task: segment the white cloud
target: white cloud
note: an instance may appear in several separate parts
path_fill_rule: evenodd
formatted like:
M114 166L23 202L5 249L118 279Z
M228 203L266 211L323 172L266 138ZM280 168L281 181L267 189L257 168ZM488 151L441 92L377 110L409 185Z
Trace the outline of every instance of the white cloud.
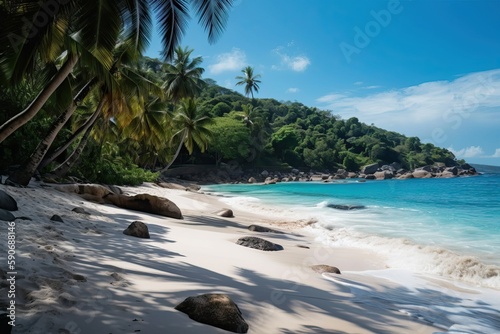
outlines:
M358 85L363 85L363 82L361 81L356 81L358 82L354 82L353 85L360 86Z
M362 88L369 89L376 89L382 87L378 85L370 85L372 86L367 86Z
M290 93L296 93L300 91L299 88L291 87L293 88L288 88L287 92Z
M495 158L500 158L500 148L498 148L494 151L496 152L490 157Z
M246 54L239 49L235 48L230 52L221 54L216 57L216 63L208 66L209 70L211 74L218 74L227 71L238 71L247 65Z
M352 91L344 92L334 92L317 99L318 107L330 109L333 113L346 118L354 116L368 124L373 123L384 128L414 135L433 137L430 141L441 145L452 131L457 132L463 126L469 126L471 122L486 125L490 127L496 124L500 125L500 117L498 117L498 111L500 107L500 69L488 71L473 73L460 77L452 81L440 81L428 82L413 86L370 94L365 96L354 96ZM435 129L441 134L440 141L434 138Z
M453 147L448 148L448 150L452 152L456 157L460 159L463 158L470 158L479 157L483 156L484 152L482 148L479 146L470 146L457 151L453 149Z
M272 51L279 56L281 60L281 66L272 65L272 69L277 70L282 68L283 66L294 71L299 72L304 72L311 63L310 59L306 56L303 55L299 56L291 56L283 52L282 51L283 47L279 47Z

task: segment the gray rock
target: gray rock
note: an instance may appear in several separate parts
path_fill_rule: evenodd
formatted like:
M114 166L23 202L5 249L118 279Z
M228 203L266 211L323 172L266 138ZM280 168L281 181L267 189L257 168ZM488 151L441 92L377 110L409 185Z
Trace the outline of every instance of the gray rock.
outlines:
M283 247L281 245L275 244L269 241L256 237L243 237L239 239L238 239L236 243L243 246L247 247L261 250L266 251L274 251L283 250Z
M63 217L61 217L58 215L53 215L50 219L50 220L60 222L64 222L62 218Z
M373 164L368 165L364 166L361 170L361 173L366 174L373 174L378 170L379 166L378 162Z
M196 321L232 332L237 333L247 333L249 327L243 318L240 310L236 304L226 295L222 294L203 294L186 298L183 302L176 306L175 309L188 315L192 319Z
M327 204L327 207L335 209L348 211L351 210L355 210L364 209L365 207L366 206L358 205L351 205L333 204Z
M261 172L261 175L265 178L267 178L269 176L269 172L266 170L265 170Z
M392 179L393 177L394 176L392 171L390 170L385 170L383 171L377 172L372 175L376 176L374 177L379 180Z
M73 212L81 214L90 215L90 213L89 213L82 208L78 207L75 208L71 210L73 211Z
M340 270L336 267L331 266L327 265L314 265L310 267L316 272L321 273L330 273L341 274Z
M376 178L374 174L367 174L366 176L365 174L365 179L368 180L372 180L376 179Z
M445 172L449 172L453 174L454 175L458 175L458 169L455 165L454 167L449 167L445 169Z
M251 177L247 180L249 181L247 182L252 184L257 182L257 180L253 177Z
M260 232L264 232L264 233L268 232L275 233L284 233L281 231L276 230L266 227L265 227L258 225L251 225L247 228L251 231Z
M230 218L234 217L233 211L230 209L223 209L216 213L218 216Z
M8 222L15 221L16 218L11 212L4 209L0 209L0 220L5 221L10 221Z
M122 232L126 235L132 236L140 238L145 238L149 239L150 237L147 225L145 223L138 221L134 221Z
M10 211L17 211L18 209L17 202L8 194L5 191L1 190L0 191L0 208L3 209Z

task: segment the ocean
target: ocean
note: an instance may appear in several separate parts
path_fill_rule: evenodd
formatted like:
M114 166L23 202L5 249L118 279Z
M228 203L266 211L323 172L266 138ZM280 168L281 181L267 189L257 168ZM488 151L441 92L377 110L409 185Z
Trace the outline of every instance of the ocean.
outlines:
M276 218L312 219L317 222L305 228L320 242L332 247L353 247L372 251L387 259L388 271L369 274L394 280L406 285L413 281L415 292L427 285L419 277L423 275L462 284L464 289L475 289L475 297L467 296L451 305L442 298L444 305L431 307L427 296L418 302L412 297L411 305L406 305L407 312L422 317L429 321L442 323L443 333L500 333L500 174L493 169L481 175L455 178L364 181L357 179L341 180L329 183L319 182L289 182L272 185L252 184L227 184L204 186L203 191L220 195L222 200L234 209L239 208L258 210ZM335 205L357 206L362 208L350 210L341 210L331 207ZM472 312L468 303L472 300L477 301ZM448 296L448 292L439 290L439 294ZM373 300L388 297L380 295ZM456 317L461 314L461 320Z

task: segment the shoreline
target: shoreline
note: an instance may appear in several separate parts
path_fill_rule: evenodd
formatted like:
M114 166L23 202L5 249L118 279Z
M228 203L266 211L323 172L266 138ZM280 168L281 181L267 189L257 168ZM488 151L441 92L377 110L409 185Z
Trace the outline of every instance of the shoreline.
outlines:
M14 215L30 217L32 221L16 220L19 256L17 287L19 294L16 333L25 333L32 326L30 333L45 333L65 331L131 333L139 330L145 333L175 332L192 333L228 333L223 330L196 322L173 308L187 297L204 293L227 293L236 302L249 326L249 333L392 333L411 332L428 333L439 332L453 324L442 324L434 313L416 315L411 305L400 306L397 302L413 294L412 286L393 278L399 276L386 268L385 259L369 251L346 247L338 248L326 247L304 230L275 224L266 213L235 211L235 218L218 217L215 212L227 206L218 197L191 191L162 188L153 184L121 188L128 194L148 193L168 198L178 205L184 216L183 221L86 201L76 195L64 193L32 183L31 188L0 187L17 200L20 209ZM478 295L483 296L480 289L461 287L449 282L429 281L426 291L445 303L453 298L461 303ZM265 252L236 245L236 240L243 236L257 236L281 245L285 250L274 252ZM144 221L150 229L151 239L137 239L121 233L134 219ZM338 267L343 275L319 274L309 268L315 264L325 264ZM253 223L281 230L285 234L252 232L246 228ZM74 213L70 210L76 206L84 208L91 216ZM49 221L51 214L60 214L65 223ZM282 217L289 223L297 222L302 217ZM2 241L2 256L7 252ZM4 307L5 299L3 293L0 301ZM414 282L415 277L407 277L408 282Z

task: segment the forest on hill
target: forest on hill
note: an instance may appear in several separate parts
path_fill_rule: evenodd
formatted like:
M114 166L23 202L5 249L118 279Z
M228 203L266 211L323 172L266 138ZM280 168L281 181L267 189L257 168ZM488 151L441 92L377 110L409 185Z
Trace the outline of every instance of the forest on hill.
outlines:
M362 166L373 163L387 164L397 162L406 169L435 164L453 166L459 163L451 152L428 143L422 143L418 137L410 137L359 122L357 118L342 119L329 110L321 110L296 102L254 97L261 83L260 76L249 67L242 70L243 75L235 78L235 88L238 83L244 86L246 95L221 86L211 79L202 79L201 57L191 57L193 50L178 47L170 63L142 56L128 65L124 56L118 63L109 83L104 80L87 88L85 95L77 103L75 110L64 124L36 168L41 173L61 177L72 175L87 181L120 184L134 184L157 178L159 172L176 165L236 163L243 169L273 166L282 169L292 168L322 171L343 168L349 171L358 171ZM23 168L31 161L67 104L68 88L63 85L58 94L54 94L34 118L3 141L0 145L0 168L6 175ZM0 124L6 122L29 104L43 85L43 78L23 81L14 87L0 83ZM89 82L84 69L73 72L74 92L81 92ZM117 54L123 56L126 49Z

